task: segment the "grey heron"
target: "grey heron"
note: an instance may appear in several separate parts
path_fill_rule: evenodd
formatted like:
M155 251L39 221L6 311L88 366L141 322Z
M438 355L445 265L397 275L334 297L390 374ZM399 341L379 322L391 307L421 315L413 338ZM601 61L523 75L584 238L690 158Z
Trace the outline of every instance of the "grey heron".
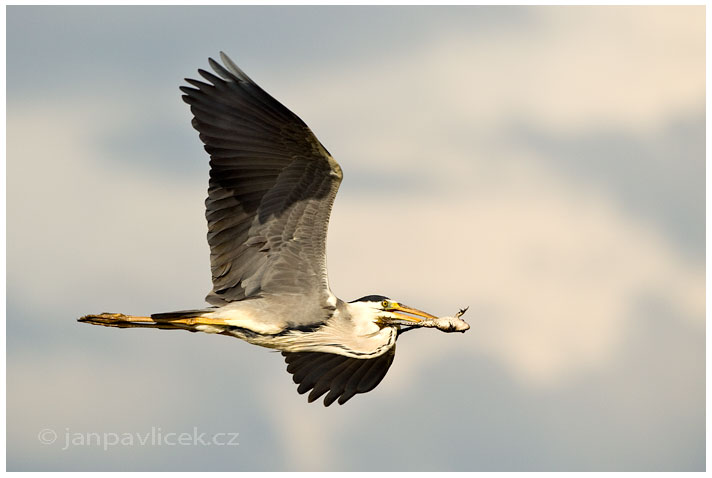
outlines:
M227 335L264 347L281 351L300 393L310 392L309 403L326 393L323 404L344 403L356 394L368 392L380 383L393 361L397 337L405 331L420 327L433 327L447 332L468 330L469 326L460 317L464 310L453 317L437 317L381 295L370 295L348 303L332 295L327 277L325 244L330 211L343 176L341 167L302 120L258 86L221 51L222 65L210 58L209 63L215 74L199 69L203 81L185 79L190 86L179 87L193 115L192 123L210 157L210 175L206 210L213 288L206 298L211 307L141 316L105 313L80 317L81 322L111 327L172 329Z

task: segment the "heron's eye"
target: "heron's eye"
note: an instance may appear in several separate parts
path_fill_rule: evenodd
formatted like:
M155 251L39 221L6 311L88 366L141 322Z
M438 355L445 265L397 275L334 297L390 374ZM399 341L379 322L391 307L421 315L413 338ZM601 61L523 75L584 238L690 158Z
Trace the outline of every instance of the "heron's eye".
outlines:
M389 307L390 304L389 301L385 300L383 300L381 304L384 309Z

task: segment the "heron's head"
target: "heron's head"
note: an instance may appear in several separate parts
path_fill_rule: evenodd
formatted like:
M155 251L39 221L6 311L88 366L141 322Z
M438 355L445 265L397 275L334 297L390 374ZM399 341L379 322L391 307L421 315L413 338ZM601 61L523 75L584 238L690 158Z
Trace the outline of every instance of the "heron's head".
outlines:
M437 317L418 309L413 308L381 295L369 295L356 300L350 303L366 309L364 312L373 317L373 321L382 326L417 326L421 321L428 320L437 319Z

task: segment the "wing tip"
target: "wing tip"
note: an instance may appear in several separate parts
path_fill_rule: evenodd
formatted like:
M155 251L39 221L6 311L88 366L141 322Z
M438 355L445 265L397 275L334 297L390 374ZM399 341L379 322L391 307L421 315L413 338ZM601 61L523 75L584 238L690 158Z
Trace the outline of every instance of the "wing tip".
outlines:
M250 83L254 83L248 75L240 68L237 65L224 51L220 51L219 54L222 62L230 73L231 73L240 80L246 82Z

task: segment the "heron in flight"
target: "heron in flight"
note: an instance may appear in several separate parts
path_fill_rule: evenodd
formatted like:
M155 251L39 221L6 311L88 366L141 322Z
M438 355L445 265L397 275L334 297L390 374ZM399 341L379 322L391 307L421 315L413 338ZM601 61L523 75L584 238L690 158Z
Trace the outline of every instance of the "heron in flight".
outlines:
M221 64L209 58L209 63L216 74L201 69L197 71L205 81L186 79L189 86L179 88L194 117L192 123L210 157L210 176L206 210L213 288L206 300L212 307L140 316L104 313L84 316L78 321L112 327L174 329L234 336L249 343L281 351L300 393L311 391L307 399L310 403L326 393L323 405L343 404L356 394L370 391L380 383L393 361L397 336L407 330L429 326L448 332L468 330L470 326L460 318L464 309L454 317L437 317L381 295L369 295L348 303L332 295L327 278L325 245L330 211L342 178L342 169L302 120L258 86L221 51Z

